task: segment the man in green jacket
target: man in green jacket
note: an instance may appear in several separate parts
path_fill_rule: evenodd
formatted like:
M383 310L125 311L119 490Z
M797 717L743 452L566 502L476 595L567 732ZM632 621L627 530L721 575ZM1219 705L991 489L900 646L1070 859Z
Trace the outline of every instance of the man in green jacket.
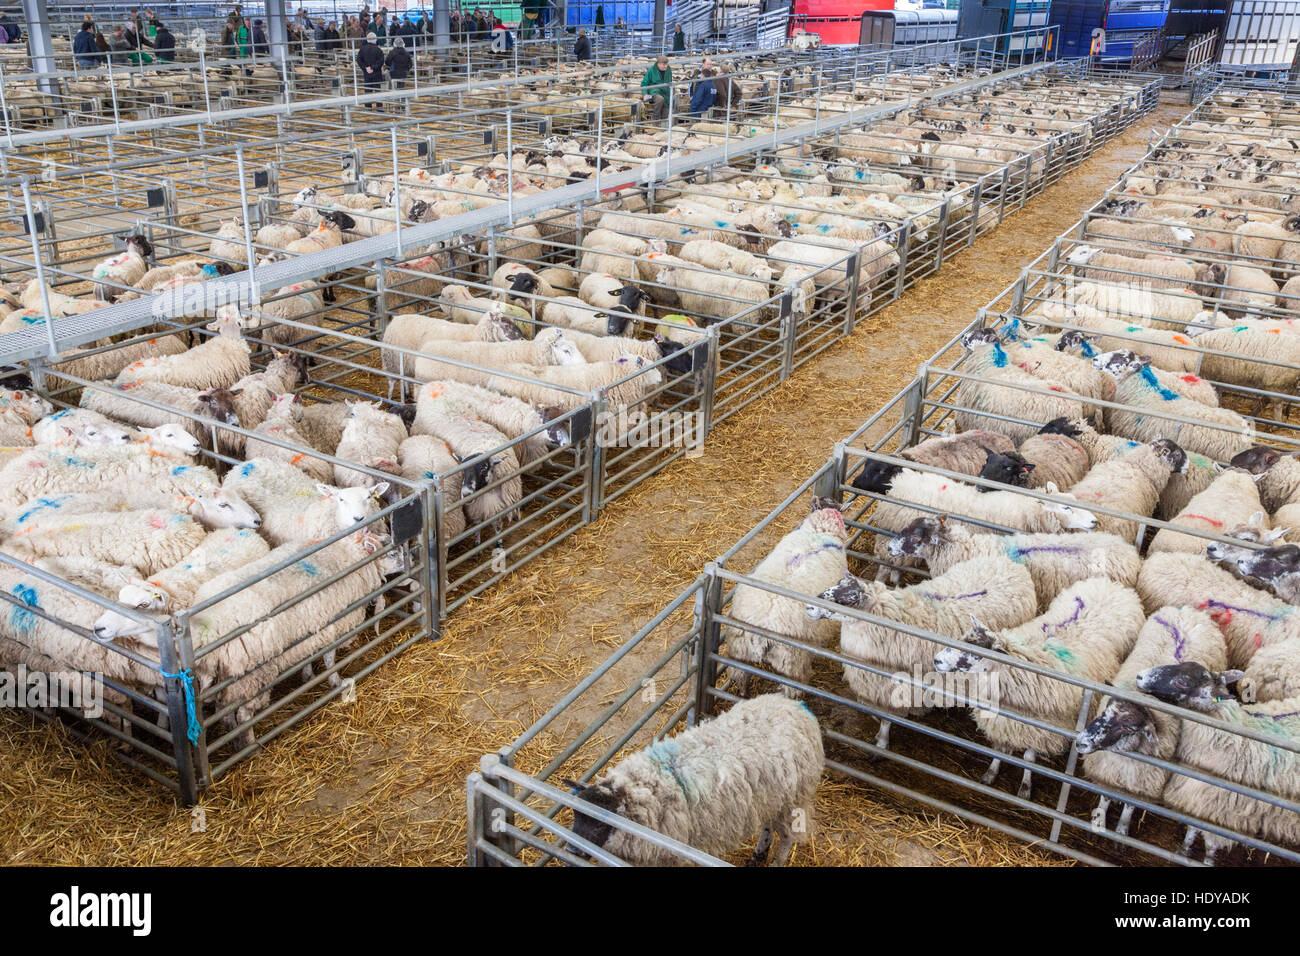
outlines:
M651 120L658 121L664 119L670 107L671 97L672 72L665 55L660 54L652 65L648 67L641 83L642 94L646 103L651 107Z

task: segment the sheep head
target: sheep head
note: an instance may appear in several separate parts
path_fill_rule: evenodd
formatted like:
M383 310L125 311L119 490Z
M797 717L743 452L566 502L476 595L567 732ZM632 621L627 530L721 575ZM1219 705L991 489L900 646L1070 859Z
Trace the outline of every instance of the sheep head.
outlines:
M1030 477L1035 465L1016 452L1002 453L987 450L986 459L978 477L988 480L1023 488L1029 488ZM997 490L983 486L976 486L981 493Z
M1157 755L1158 747L1157 729L1150 711L1140 705L1127 701L1112 699L1103 711L1078 734L1075 741L1079 754L1089 754L1102 750Z
M1243 678L1244 674L1241 670L1230 670L1214 673L1198 662L1184 662L1148 668L1138 673L1135 680L1137 688L1161 701L1205 713L1215 713L1223 699L1232 697L1231 687Z
M847 607L869 612L875 604L875 588L873 584L861 580L851 574L845 573L837 584L823 591L819 596L824 601ZM831 610L806 604L806 613L809 618L816 620L835 620L843 622L852 619Z
M338 531L361 524L377 512L385 494L390 488L390 482L380 482L372 486L361 486L345 488L339 488L321 483L317 483L316 490L326 500L333 501Z
M262 522L260 515L241 495L205 482L195 493L189 505L189 513L210 530L225 528L254 530L260 528Z
M972 616L972 626L963 636L962 641L972 649L961 647L945 647L936 653L934 659L934 669L941 673L964 672L974 673L991 669L997 662L974 652L973 648L980 648L1003 653L1007 653L1007 647L1003 639Z
M197 455L201 449L201 443L184 426L178 423L165 423L155 427L138 429L146 442L156 444L179 452L185 455ZM129 441L129 435L125 440Z
M109 610L100 615L93 625L93 631L96 637L104 641L113 641L119 638L132 637L140 644L157 648L156 631L154 621L140 621L114 610ZM172 602L169 594L158 587L144 582L133 582L121 588L118 595L118 603L146 615L157 615L169 610Z

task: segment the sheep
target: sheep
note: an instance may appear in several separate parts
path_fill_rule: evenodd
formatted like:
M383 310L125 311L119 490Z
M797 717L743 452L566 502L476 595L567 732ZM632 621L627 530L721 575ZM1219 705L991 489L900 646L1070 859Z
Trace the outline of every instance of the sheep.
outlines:
M1159 666L1138 673L1136 680L1139 689L1165 702L1200 711L1219 720L1292 742L1300 735L1297 698L1246 704L1231 698L1225 689L1241 675L1236 671L1214 673L1198 662L1190 662ZM1175 756L1178 763L1217 779L1264 791L1290 801L1300 800L1300 754L1190 720L1184 720ZM1176 772L1167 783L1161 797L1168 806L1200 820L1292 845L1300 842L1300 813ZM1182 851L1188 857L1197 832L1204 836L1206 863L1212 865L1217 855L1232 844L1232 839L1189 825Z
M1171 373L1198 373L1203 355L1194 349L1192 339L1186 333L1154 329L1111 318L1088 307L1051 308L1055 303L1042 303L1028 318L1077 324L1099 334L1094 337L1073 329L1063 332L1057 342L1056 348L1061 351L1078 347L1086 358L1105 350L1133 349L1149 359L1153 365Z
M122 447L78 449L72 456L63 448L48 449L34 448L26 451L0 469L0 507L9 510L44 496L65 492L87 492L118 488L127 494L133 484L147 485L152 493L179 496L192 496L204 486L218 484L215 472L203 466L178 464L172 458L155 456L126 445Z
M228 388L241 378L249 374L251 367L249 346L241 339L218 336L179 354L146 358L125 367L114 380L114 385L119 387L128 383L153 382L199 390L214 388Z
M77 445L106 445L125 444L131 441L130 433L98 413L83 408L67 408L42 418L31 427L31 435L35 444L44 445L72 444Z
M998 626L1013 626L1033 617L1036 601L1032 579L1027 569L1003 556L994 555L956 564L945 573L908 588L891 589L878 582L867 583L849 575L820 595L823 600L864 611L887 620L942 636L957 637L964 632L972 616L977 614L999 622ZM937 646L931 641L879 624L808 605L805 612L812 619L840 619L840 651L851 660L844 665L844 678L857 698L867 704L893 713L912 714L924 709L905 681L918 681L930 671ZM887 750L891 720L882 718L874 746ZM953 704L949 687L936 701L941 707ZM860 661L886 674L876 674L851 662Z
M1145 619L1141 600L1133 590L1102 577L1080 580L1059 594L1044 614L1017 627L995 631L977 621L961 640L973 647L990 649L1061 673L1099 683L1111 679L1132 650ZM934 655L933 668L940 673L960 672L992 675L985 679L996 680L999 697L996 708L973 708L975 724L1002 752L1024 751L1024 760L1032 765L1039 755L1058 755L1070 749L1083 700L1083 687L986 658L964 647L945 647ZM1032 773L1026 766L1018 793L1021 800L1032 797ZM1004 710L1058 727L1060 732L1044 729L1002 714ZM1002 760L995 758L981 781L986 785L994 783Z
M312 449L328 454L333 454L342 439L343 431L351 411L345 402L332 402L299 403L295 401L290 412L296 430Z
M824 768L823 744L817 720L806 707L774 693L735 703L728 711L627 757L613 769L586 785L564 780L578 799L716 856L729 854L754 833L760 833L750 864L766 861L774 836L780 841L774 864L782 867L789 859L794 843L806 837L813 823L813 799ZM578 839L638 865L665 865L681 861L674 853L575 809L573 830Z
M248 334L258 341L271 346L299 344L310 334L290 323L318 325L325 306L325 291L315 280L287 286L270 292L256 307L242 307L236 304L225 304L217 308L215 321L205 326L209 330L236 339L242 334Z
M372 469L396 474L400 471L397 452L401 442L408 437L407 428L399 416L384 411L375 402L347 402L350 412L335 457ZM334 469L335 484L341 488L356 487L370 484L372 480L363 472L335 464Z
M461 474L458 470L458 463L445 442L431 435L417 434L404 440L398 448L398 458L401 476L416 483L439 479L443 495L443 507L440 531L443 541L450 543L465 531L466 517L460 504L461 492Z
M539 281L554 290L547 297L552 298L564 293L576 296L581 280L574 270L558 267L549 267L538 271L537 276ZM545 295L545 293L537 292L536 294Z
M681 260L671 261L671 256L653 259L657 266L656 281L660 286L675 290L678 306L693 318L707 322L731 318L744 313L749 313L768 302L774 292L766 281L719 274ZM794 310L804 314L807 310L806 298L810 290L801 288Z
M581 301L613 316L617 313L623 313L634 317L644 314L644 303L650 301L650 295L626 279L607 273L593 273L586 276L579 286L578 297ZM625 327L610 332L610 334L624 334Z
M613 362L602 362L571 366L553 366L507 365L502 371L528 380L492 375L481 383L484 387L536 404L555 408L568 412L588 404L591 392L603 390L611 409L634 406L644 402L649 394L663 382L663 375L658 369L648 368L645 359L639 356L625 356Z
M237 264L242 268L247 262L247 248L245 242L245 227L242 218L237 218L220 222L216 235L210 242L208 250L209 256L214 260Z
M552 271L547 269L540 273L516 262L507 262L496 269L491 278L491 285L509 298L536 301L533 297L554 298L557 293L554 287L543 277L543 273Z
M1073 248L1066 256L1067 263L1073 266L1077 275L1087 279L1097 279L1136 288L1187 290L1202 279L1202 269L1192 260L1162 256L1134 257L1103 251L1094 246L1080 245Z
M1284 455L1266 446L1257 446L1240 454L1229 463L1244 467L1255 473L1262 473L1259 488L1262 506L1269 512L1273 512L1290 503L1300 501L1300 459L1290 455Z
M1170 222L1137 222L1124 219L1089 218L1086 227L1086 237L1104 240L1124 240L1163 252L1168 247L1186 247L1197 237L1194 231Z
M1216 381L1246 386L1289 395L1293 394L1300 379L1300 336L1278 323L1243 320L1230 326L1211 329L1189 326L1187 330L1197 348L1209 350L1202 355L1201 374ZM1281 419L1283 405L1281 399L1273 399L1272 415ZM1230 353L1221 356L1213 352Z
M84 491L61 492L57 488L50 493L38 495L4 510L4 517L20 526L38 516L55 513L67 515L150 509L159 509L188 514L210 530L226 528L255 529L261 524L258 514L239 496L223 491L216 483L215 475L207 469L183 467L182 476L194 473L181 487L163 487L156 489L147 481L116 482Z
M465 342L430 339L421 344L421 354L414 360L413 377L422 382L444 377L475 384L483 384L493 371L514 365L557 366L576 366L585 364L582 354L566 337L566 331L557 327L540 330L535 339L500 342Z
M966 370L992 380L963 379L956 400L959 408L954 417L958 432L979 428L1003 433L1018 443L1031 436L1045 423L1058 418L1075 419L1084 417L1083 403L1063 385L1036 376L1010 363L1008 356L992 330L978 329L964 334L962 345L971 352ZM1060 394L1034 394L1016 385Z
M462 415L453 402L430 401L421 422L424 432L445 442L459 466L469 465L459 469L460 499L467 524L475 529L476 544L481 541L483 527L490 525L494 536L499 536L501 521L516 509L523 492L521 473L515 448L508 437L487 422Z
M1217 293L1223 310L1235 314L1256 310L1260 307L1273 307L1276 303L1281 287L1263 270L1238 264L1213 263L1202 270L1202 292L1207 298Z
M289 244L303 237L307 232L305 224L290 221L286 222L273 222L262 226L258 229L253 238L254 244L260 249L284 250Z
M9 392L0 392L0 418L11 430L26 434L34 424L52 413L54 408L48 401L28 389Z
M889 541L888 552L891 557L923 560L932 575L943 575L955 564L981 556L1003 555L1026 567L1030 572L1038 599L1038 613L1045 612L1051 601L1066 588L1089 577L1105 577L1131 589L1136 586L1142 562L1135 547L1117 536L1102 532L1067 534L1026 534L994 535L977 533L940 515L916 518Z
M1232 252L1238 256L1262 260L1259 265L1266 269L1283 268L1291 272L1300 260L1300 236L1296 236L1300 228L1300 217L1292 215L1279 222L1257 220L1247 221L1236 228L1232 237Z
M142 575L149 575L172 564L194 547L206 535L202 525L187 515L163 510L143 510L69 515L54 513L35 517L24 522L8 521L0 523L1 548L7 553L28 561L35 557L78 555L132 566Z
M547 325L579 331L589 335L605 335L622 336L633 321L631 313L619 310L611 312L603 311L575 296L559 296L555 300L545 303L542 310L542 322Z
M429 417L453 412L462 416L480 418L512 440L520 440L515 446L521 463L526 466L545 456L549 443L564 444L553 429L542 430L549 419L555 417L551 409L544 409L485 388L449 380L439 380L425 384L417 395L415 416L410 429L412 436L428 434ZM455 404L453 409L444 408L446 401Z
M1092 465L1090 453L1078 439L1081 435L1080 431L1064 420L1059 419L1048 423L1040 432L1027 438L1021 443L1017 453L1031 469L1026 487L1044 489L1050 486L1068 493L1084 476Z
M1300 646L1300 618L1294 606L1247 584L1198 555L1181 552L1162 552L1146 558L1138 580L1137 589L1149 611L1167 604L1188 605L1208 612L1223 632L1228 644L1229 662L1232 667L1246 668L1260 650L1275 645L1293 648Z
M292 391L299 383L307 380L306 357L296 353L282 353L273 350L272 359L263 370L252 372L238 380L231 386L230 391L235 400L235 411L240 424L244 429L252 429L265 420L279 395ZM222 436L238 447L242 437L228 432Z
M377 511L381 497L390 487L389 482L380 482L372 487L357 486L341 489L317 482L289 463L265 458L254 458L229 470L222 484L223 489L240 496L256 509L261 518L260 532L276 547L290 543L303 544L322 539L363 522Z
M1203 491L1193 497L1182 511L1171 519L1171 524L1195 529L1206 533L1223 535L1224 531L1243 524L1254 523L1263 530L1268 530L1267 522L1262 520L1252 522L1252 516L1263 514L1257 487L1257 477L1241 469L1231 468L1225 470ZM1168 528L1161 528L1148 547L1148 555L1168 551L1203 553L1208 543L1204 537L1176 532Z
M190 631L197 650L221 641L220 646L196 658L195 679L201 692L216 686L213 705L217 709L233 708L225 720L237 733L236 746L251 746L255 734L250 722L269 705L271 690L287 670L303 665L304 679L310 676L310 659L323 652L323 667L333 669L336 648L347 645L346 635L360 625L383 580L377 561L370 559L372 536L353 534L269 575L266 571L299 555L303 546L297 542L282 544L260 559L211 579L199 588L194 599L197 605L237 586L237 592L191 617ZM307 593L321 579L331 580L330 586ZM338 674L331 674L330 685L338 686Z
M320 223L316 229L299 239L292 241L285 247L284 251L294 255L309 255L342 245L344 241L343 231L356 229L356 220L349 215L337 210L333 210L322 215Z
M581 245L582 250L578 265L581 271L591 274L601 274L621 281L620 286L635 279L637 275L637 258L651 251L647 242L638 238L617 233L602 228L594 230L584 236ZM587 299L580 291L580 297Z
M517 316L512 310L517 307L509 307L492 299L476 297L468 287L452 283L445 283L439 296L439 303L451 321L463 324L477 326L487 313L506 314L527 319L531 316L521 309Z
M1081 480L1074 485L1070 493L1082 505L1097 505L1143 518L1152 516L1171 475L1184 473L1187 468L1187 455L1178 445L1167 439L1159 439L1118 456L1094 465ZM1143 521L1097 513L1097 528L1135 543L1143 525Z
M176 563L151 575L147 581L138 578L122 584L117 594L118 603L141 610L177 611L190 607L197 589L218 574L239 568L263 557L270 551L269 545L254 531L246 529L219 529L211 532ZM96 621L92 630L99 640L111 641L136 631L137 622L113 610L107 610Z
M884 532L897 533L916 518L931 513L949 513L953 519L980 529L983 523L991 524L1013 531L1041 533L1055 533L1070 530L1091 530L1098 525L1098 517L1064 502L1073 501L1073 494L1060 494L1061 501L1044 501L1015 492L1005 491L984 492L971 485L935 474L905 468L889 486L889 500L879 502L872 516L872 523ZM883 535L877 535L876 554L882 556L888 544ZM1047 488L1047 494L1056 494L1056 488Z
M759 257L729 245L709 240L695 240L683 243L677 257L687 262L696 264L716 272L725 272L756 279L765 283L771 283L773 276L773 271L770 265Z
M95 283L95 295L99 300L113 301L118 292L133 289L148 270L147 260L153 255L152 245L141 235L130 235L125 240L125 250L97 264L92 270L92 277Z
M286 447L256 438L247 438L244 453L249 458L264 458L284 461L301 470L315 481L328 483L334 480L335 466L321 458L297 449L311 446L297 430L294 422L291 395L284 395L288 401L276 402L269 416L253 428L254 433L295 447Z
M834 631L829 622L810 620L801 602L748 585L739 585L732 599L728 615L736 621L788 639L793 645L734 625L723 628L728 657L767 668L799 684L807 684L812 672L812 654L798 645L826 646ZM811 513L764 557L748 576L755 580L807 594L820 594L848 573L845 549L847 533L840 509L832 503L814 497ZM754 674L736 668L731 675L741 696L749 696ZM792 697L802 696L802 690L782 683L781 692Z
M1005 354L1009 363L1052 386L1063 386L1072 393L1083 397L1108 401L1114 399L1115 381L1084 359L1054 348L1053 344L1022 339L1005 345ZM1096 419L1101 410L1093 404L1083 404L1085 417Z
M125 368L135 363L149 358L181 354L187 351L189 347L186 334L170 334L137 341L123 346L95 352L106 343L98 343L85 349L65 352L63 359L50 367L50 386L55 386L66 380L63 375L90 381L114 378Z
M181 422L190 433L201 440L213 426L184 416L189 415L224 425L236 426L240 424L235 408L236 398L229 389L214 389L201 391L154 381L150 382L128 382L108 388L84 388L80 400L82 406L112 419L138 427L154 427L172 422L179 411L183 415ZM157 409L145 401L166 407Z
M1203 302L1199 295L1180 290L1157 290L1145 286L1127 283L1091 282L1084 281L1071 284L1065 290L1065 303L1076 308L1089 308L1126 322L1166 331L1181 331L1203 311Z
M899 451L896 457L926 465L973 476L979 475L990 452L1006 453L1015 451L1015 445L1010 438L999 433L975 429L955 435L930 438L914 446ZM885 494L890 484L902 470L903 466L893 465L874 459L868 459L852 483L852 487L861 491Z
M1163 437L1171 438L1190 451L1197 452L1217 461L1226 461L1253 444L1255 432L1254 423L1230 409L1206 406L1161 386L1145 360L1128 352L1100 353L1093 362L1116 379L1116 402L1126 407L1107 409L1108 426L1116 434L1144 442ZM1193 422L1184 422L1153 415L1152 411L1193 419Z
M1083 774L1091 780L1151 802L1160 798L1170 774L1158 766L1132 759L1127 754L1138 753L1168 761L1172 760L1183 723L1177 717L1127 701L1105 698L1101 702L1098 715L1076 736L1076 748L1083 757ZM1153 613L1142 627L1133 648L1113 678L1112 685L1124 690L1135 691L1139 674L1156 666L1196 661L1219 672L1227 668L1227 651L1223 636L1207 613L1184 607L1165 606ZM1127 835L1134 805L1125 802L1115 833ZM1101 796L1094 816L1104 822L1110 798Z

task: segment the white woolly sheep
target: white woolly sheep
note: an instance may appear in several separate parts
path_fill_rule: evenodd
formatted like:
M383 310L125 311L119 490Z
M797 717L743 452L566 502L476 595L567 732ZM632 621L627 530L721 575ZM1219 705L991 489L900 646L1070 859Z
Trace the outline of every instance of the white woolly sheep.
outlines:
M1083 774L1091 780L1149 801L1158 800L1169 778L1169 772L1126 755L1134 752L1168 761L1173 758L1183 723L1177 717L1127 701L1106 698L1101 701L1099 714L1076 738L1077 751L1083 755ZM1166 606L1151 615L1139 633L1133 649L1114 676L1112 684L1122 690L1136 691L1138 674L1155 666L1197 661L1219 672L1227 667L1227 651L1223 636L1209 615L1191 608ZM1125 802L1115 833L1127 835L1134 805ZM1102 795L1096 812L1104 822L1110 799Z
M888 553L895 558L912 558L924 561L932 575L943 575L955 564L982 556L1003 555L1026 567L1033 578L1040 614L1066 588L1089 577L1105 577L1131 589L1136 585L1142 562L1134 545L1105 532L1087 532L1068 534L1028 534L994 535L977 533L940 515L918 518L906 526L889 542Z
M1205 533L1223 535L1225 531L1241 525L1254 524L1262 530L1268 530L1268 523L1264 517L1257 488L1258 477L1236 468L1229 468L1217 477L1206 489L1195 495L1179 513L1171 519L1171 524L1190 528ZM1204 537L1179 533L1168 528L1161 528L1148 547L1148 555L1166 551L1178 551L1201 554L1209 543Z
M420 354L413 363L413 377L425 382L440 378L448 378L473 384L483 385L493 372L514 365L557 366L573 366L586 364L582 354L566 337L566 330L559 328L547 328L539 331L535 339L499 342L467 342L432 339L425 340L420 347Z
M254 427L255 434L297 447L287 447L255 438L247 438L245 445L245 455L249 458L263 458L284 461L301 470L314 481L330 483L334 480L335 466L321 458L297 449L310 446L307 441L297 430L294 419L292 395L284 395L287 401L277 402L266 419Z
M0 522L1 547L7 553L27 561L40 556L66 556L77 555L131 566L146 576L172 564L195 547L205 535L202 525L187 515L161 510L145 510L67 515L57 511L23 520Z
M1027 569L1000 554L957 563L944 574L910 587L891 589L879 582L866 583L850 575L820 595L822 599L938 635L955 638L964 633L973 615L1000 622L997 626L1013 626L1029 619L1035 612L1036 600L1032 579ZM940 645L893 628L809 606L806 613L813 618L830 617L841 621L840 650L847 656L886 673L878 674L846 662L843 675L857 698L868 705L901 714L915 714L930 706L952 706L951 688L939 691L934 699L918 698L919 688L910 687L905 681L918 681L933 670L932 663ZM891 721L882 718L875 745L886 750Z
M791 644L734 626L723 628L728 657L767 668L797 683L807 684L812 672L812 653L797 645L826 646L835 632L831 622L809 619L802 603L747 584L736 588L728 614L736 620L790 640ZM752 579L809 595L819 595L848 573L845 549L847 534L841 512L833 505L814 498L810 515L781 539L748 575ZM742 697L747 696L754 681L750 672L738 670L732 675ZM780 691L790 697L802 696L801 690L783 684Z
M1293 742L1300 733L1300 700L1292 698L1247 705L1231 698L1225 688L1241 675L1234 671L1214 673L1197 662L1159 666L1138 673L1138 688L1167 702L1194 709L1225 722ZM1300 754L1189 720L1183 720L1175 761L1212 777L1270 793L1291 801L1300 800ZM1210 823L1292 845L1300 842L1300 813L1231 791L1212 783L1176 773L1172 775L1161 797L1169 807ZM1216 856L1235 841L1190 825L1183 846L1183 854L1188 857L1198 831L1205 837L1205 862L1213 866Z
M160 336L89 354L84 353L105 346L108 342L101 342L80 350L71 350L65 353L65 358L50 367L51 387L63 381L64 375L91 381L114 378L125 368L139 361L154 357L183 354L189 347L185 333Z
M644 402L649 394L663 382L663 375L658 369L648 368L645 359L639 356L626 356L616 361L567 366L542 366L510 365L501 370L528 379L524 381L493 375L481 384L486 387L531 403L571 411L587 403L591 392L603 390L611 407L633 406ZM581 394L548 387L541 383L578 390Z
M428 422L432 416L457 414L467 417L478 417L511 439L524 439L515 446L522 465L526 466L545 455L550 442L562 443L549 431L540 431L552 414L526 402L485 388L454 381L439 380L423 385L416 399L416 413L410 429L412 435L428 434ZM451 402L454 407L444 407L443 402Z
M750 863L765 862L775 835L780 840L774 865L785 865L795 843L806 837L813 823L813 799L825 764L819 723L806 706L773 694L735 703L729 711L631 755L585 787L567 780L579 799L715 856L725 856L758 831L760 835ZM642 865L667 865L681 860L669 851L575 809L573 832L585 841L629 862Z
M443 493L443 509L441 525L442 539L450 543L464 531L467 521L460 503L461 493L461 473L457 470L458 464L446 442L431 435L417 434L406 439L399 445L398 456L401 476L411 481L426 482L442 476L440 482Z
M523 493L522 481L517 454L508 437L485 421L464 416L457 403L435 398L427 402L421 424L424 431L446 443L458 465L470 465L459 470L460 496L467 524L475 528L476 543L481 541L483 526L490 524L494 535L499 535L502 518L515 509Z
M120 292L134 288L149 268L147 261L153 254L152 245L141 235L131 235L126 240L126 247L122 252L100 262L92 270L96 297L102 300L112 301Z
M232 468L223 481L222 488L241 496L256 509L261 517L260 530L274 546L316 541L363 522L377 511L380 498L388 489L388 482L381 482L372 487L335 488L312 480L300 470L285 462L262 458L256 458Z
M1098 505L1136 516L1132 519L1102 514L1096 514L1098 530L1114 534L1127 541L1136 541L1144 522L1139 519L1152 516L1171 475L1186 471L1187 456L1178 445L1167 439L1160 439L1094 465L1082 479L1073 486L1070 493L1082 505Z
M1074 584L1059 594L1044 614L1017 627L995 630L978 622L962 639L973 647L990 649L1071 676L1100 683L1111 679L1130 652L1146 619L1137 593L1106 578L1090 578ZM952 646L935 654L932 667L942 673L962 672L994 675L999 696L995 708L973 707L972 714L978 728L1003 752L1024 751L1024 760L1032 765L1038 755L1058 755L1070 749L1083 700L1083 687L980 656L976 651ZM1032 772L1026 766L1018 794L1023 800L1032 797ZM1059 734L1005 715L1009 713L1036 719L1059 728ZM982 780L987 786L995 782L1001 758L995 758Z
M1300 646L1300 616L1294 606L1247 584L1199 555L1182 552L1165 552L1149 556L1144 562L1137 589L1149 611L1170 604L1185 605L1207 611L1223 632L1228 644L1230 666L1245 669L1261 649L1282 644L1289 648Z
M32 448L8 463L0 473L0 507L10 510L29 501L52 494L99 491L116 488L126 492L127 486L137 483L157 494L177 496L192 496L205 485L218 485L215 472L203 466L180 464L168 457L152 455L131 446L78 449L74 455L64 449Z
M1099 354L1093 361L1116 379L1116 402L1125 405L1123 409L1107 409L1107 423L1113 433L1144 442L1159 438L1170 438L1188 450L1197 452L1217 461L1227 461L1254 443L1255 425L1241 415L1229 409L1203 405L1162 386L1143 359L1125 351ZM1194 420L1185 422L1159 416L1151 412L1174 415Z
M215 336L183 353L146 358L125 367L116 378L114 384L120 386L127 383L156 382L199 390L214 388L227 388L251 372L250 351L247 342L226 336Z
M1018 443L1033 435L1043 424L1058 418L1075 419L1084 417L1083 402L1069 394L1069 389L1062 384L1040 378L1012 364L1006 352L991 330L981 329L965 334L963 344L971 353L963 369L993 381L963 379L956 400L961 409L955 415L955 425L960 432L977 428L1003 433ZM1060 394L1036 394L1016 385Z
M376 402L349 402L350 416L346 422L335 456L364 467L395 474L399 472L398 447L408 436L406 427L399 416L382 410ZM334 469L335 484L342 488L364 486L372 483L372 479L358 470L335 464Z
M136 579L122 585L117 594L118 603L138 610L172 612L189 607L198 588L217 575L239 568L263 557L270 551L269 545L255 531L244 529L219 529L211 532L192 550L176 563L151 575L147 581ZM111 641L127 634L143 635L137 622L112 610L103 612L93 628L95 635L102 640Z

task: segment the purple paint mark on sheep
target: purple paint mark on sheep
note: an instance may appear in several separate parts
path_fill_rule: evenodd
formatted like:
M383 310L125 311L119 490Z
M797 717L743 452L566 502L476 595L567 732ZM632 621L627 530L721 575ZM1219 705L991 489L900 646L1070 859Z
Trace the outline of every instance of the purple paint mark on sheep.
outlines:
M1177 662L1183 662L1186 649L1186 641L1178 628L1173 624L1158 616L1152 618L1171 632L1174 642L1174 657Z
M1047 633L1049 629L1054 630L1058 629L1070 624L1077 623L1080 615L1086 604L1081 597L1074 598L1075 608L1072 615L1058 624L1051 624L1046 622L1041 625L1042 632Z
M942 600L961 600L975 598L987 595L989 590L985 589L980 591L959 595L944 595L927 592L923 592L923 596L929 599L937 601Z

